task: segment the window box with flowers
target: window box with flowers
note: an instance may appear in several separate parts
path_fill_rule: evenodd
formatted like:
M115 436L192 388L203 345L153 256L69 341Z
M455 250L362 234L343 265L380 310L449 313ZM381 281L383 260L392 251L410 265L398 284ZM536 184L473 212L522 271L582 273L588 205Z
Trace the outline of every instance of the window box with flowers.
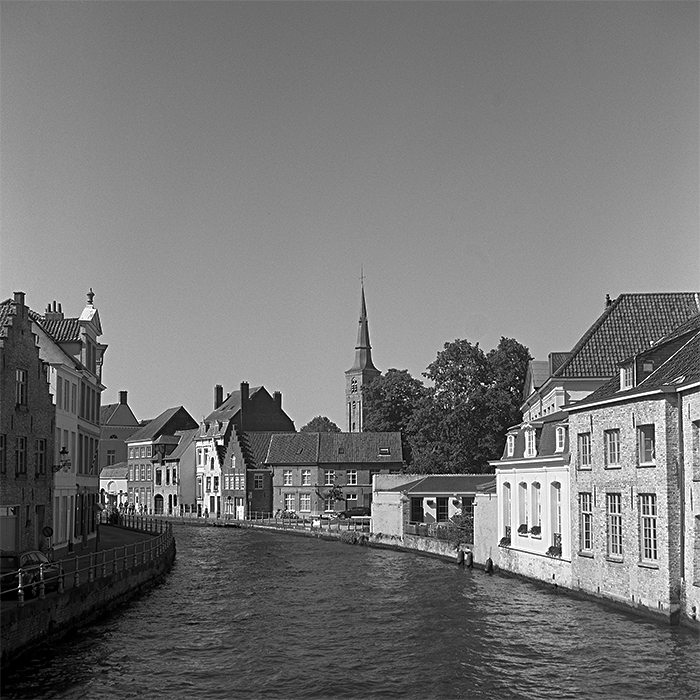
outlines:
M532 536L537 538L541 537L541 526L537 525L535 525L530 528L529 532Z
M553 545L548 548L546 555L554 558L561 558L562 554L562 550L561 546Z
M526 523L521 523L523 524L520 524L517 531L520 536L527 536L528 531L528 527Z
M511 530L510 526L505 526L505 536L501 538L499 542L499 546L504 547L509 547L511 544Z

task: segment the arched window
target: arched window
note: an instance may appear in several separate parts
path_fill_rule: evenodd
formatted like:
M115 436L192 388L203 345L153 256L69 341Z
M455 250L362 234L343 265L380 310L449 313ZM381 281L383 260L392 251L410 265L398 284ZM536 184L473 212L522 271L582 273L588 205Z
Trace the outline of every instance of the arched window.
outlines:
M528 530L528 488L526 482L520 482L518 490L518 532L522 535L526 534Z
M504 536L510 538L511 534L511 485L507 482L503 484L503 512Z
M550 523L552 535L552 546L561 547L562 506L561 499L561 486L559 482L552 482L550 492Z
M539 535L541 526L541 511L540 484L537 482L533 482L531 491L530 528L533 535ZM532 532L533 528L537 528L536 532Z

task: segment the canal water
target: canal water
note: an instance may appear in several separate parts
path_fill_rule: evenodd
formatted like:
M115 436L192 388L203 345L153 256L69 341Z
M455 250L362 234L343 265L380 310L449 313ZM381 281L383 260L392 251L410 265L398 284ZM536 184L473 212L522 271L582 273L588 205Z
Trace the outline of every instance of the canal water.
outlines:
M700 638L696 632L671 627L522 581L463 569L437 559L268 532L176 525L178 552L175 568L162 585L57 645L3 674L2 698L148 699L240 699L509 698L700 698Z

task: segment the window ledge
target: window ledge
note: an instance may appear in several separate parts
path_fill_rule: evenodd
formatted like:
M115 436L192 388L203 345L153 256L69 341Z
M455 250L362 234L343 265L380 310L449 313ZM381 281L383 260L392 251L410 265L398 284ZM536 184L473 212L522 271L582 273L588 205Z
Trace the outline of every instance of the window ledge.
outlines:
M655 467L657 463L653 462L650 462L646 463L640 463L636 466L639 468L648 468Z
M619 556L612 556L608 555L605 557L606 561L613 563L618 563L620 564L624 562L624 561L623 557Z
M618 470L622 468L622 464L611 464L609 465L605 465L605 469L608 470Z
M658 570L659 569L659 565L651 562L638 562L638 567L643 568L654 570Z
M594 558L594 554L592 552L584 551L579 551L578 554L579 557L587 558L592 559Z
M592 466L577 466L577 471L592 471Z

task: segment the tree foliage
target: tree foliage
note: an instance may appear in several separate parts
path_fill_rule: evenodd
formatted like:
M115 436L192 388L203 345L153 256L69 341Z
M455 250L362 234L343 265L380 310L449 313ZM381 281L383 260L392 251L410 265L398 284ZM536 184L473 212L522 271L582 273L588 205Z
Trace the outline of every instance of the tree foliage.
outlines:
M341 432L341 429L332 421L327 417L319 415L315 417L300 429L300 432Z
M420 380L413 378L407 370L400 370L392 368L363 388L364 430L368 432L400 432L402 436L403 458L407 465L411 463L410 439L412 435L411 422L418 405L427 393L427 389Z

